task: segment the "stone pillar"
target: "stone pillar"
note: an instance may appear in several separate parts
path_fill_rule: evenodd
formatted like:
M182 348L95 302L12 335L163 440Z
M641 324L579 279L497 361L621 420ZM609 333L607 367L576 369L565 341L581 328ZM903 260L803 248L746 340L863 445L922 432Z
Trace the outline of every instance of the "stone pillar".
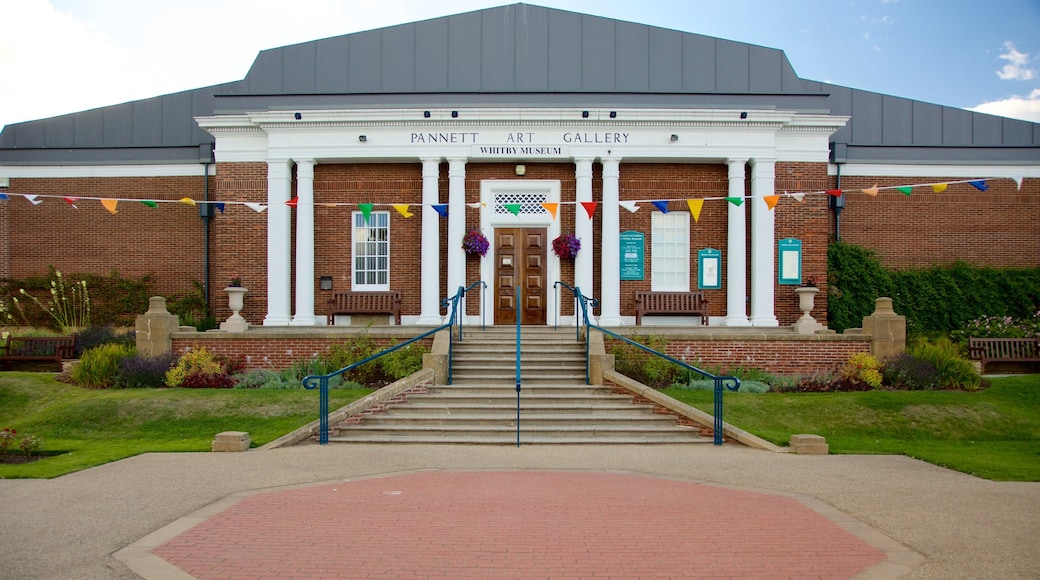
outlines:
M904 352L906 347L906 318L894 312L892 299L887 297L878 297L876 301L875 311L863 319L863 332L871 336L871 354L880 360Z
M268 161L267 240L267 280L268 298L267 313L263 322L264 326L288 326L291 320L290 310L291 298L291 208L285 203L290 200L291 190L291 175L289 160Z
M620 251L619 158L606 158L602 160L603 172L601 251L601 270L600 325L614 327L622 325L620 314L620 266L619 257Z
M151 357L169 353L172 351L171 333L179 330L179 320L177 316L170 313L166 307L166 299L160 295L149 298L149 309L145 314L137 316L135 323L136 346L138 354Z
M752 159L751 197L748 201L751 207L751 224L752 228L751 251L751 326L775 327L779 325L774 309L775 305L774 293L775 287L775 214L767 206L762 198L774 194L775 161L766 159Z
M449 187L447 252L448 257L447 290L448 296L454 296L458 289L466 285L466 255L461 243L466 231L465 216L465 158L453 158L448 160L449 164Z
M593 201L592 184L593 172L592 168L593 158L575 158L576 175L575 236L581 240L581 248L575 258L574 268L575 272L574 286L580 290L584 295L590 297L594 296L593 282L594 278L593 265L593 231L592 222L581 203Z
M420 316L416 323L418 325L436 326L441 324L440 305L440 224L440 216L432 206L440 203L438 186L440 159L422 159L422 205L420 214L421 224L421 293Z
M725 325L735 327L746 327L751 325L747 315L747 265L746 252L747 244L745 204L736 205L727 202L728 210L726 286L727 290L727 305ZM728 163L728 177L729 181L728 196L743 198L745 194L745 171L746 159L730 159Z
M314 202L313 183L315 162L311 159L297 160L297 180L296 261L296 308L291 324L295 326L315 326L318 320L314 312L315 308L314 239Z

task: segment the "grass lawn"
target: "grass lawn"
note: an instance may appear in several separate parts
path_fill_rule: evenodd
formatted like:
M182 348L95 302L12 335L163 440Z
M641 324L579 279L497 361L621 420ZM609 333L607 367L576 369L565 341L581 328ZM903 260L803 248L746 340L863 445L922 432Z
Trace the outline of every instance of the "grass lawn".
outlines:
M990 389L976 392L895 392L885 391L815 394L752 394L726 393L724 418L728 422L775 443L785 445L792 434L809 433L825 436L833 454L903 454L984 478L1008 481L1040 481L1040 375L994 378ZM261 445L317 418L318 392L302 390L174 389L89 390L55 381L52 373L0 373L0 428L16 428L19 436L34 435L44 439L42 451L50 457L27 464L0 464L0 478L50 478L146 452L181 451L209 451L214 434L224 431L248 431L254 445ZM666 393L709 413L713 409L711 392L670 389ZM336 409L371 392L367 390L334 390L330 392L330 407Z
M2 372L0 376L0 428L16 428L19 437L33 435L43 439L41 451L49 457L26 464L0 464L0 478L50 478L147 452L190 451L209 451L215 434L225 431L247 431L254 446L262 445L318 418L318 392L307 390L229 389L158 389L90 390L56 381L54 373ZM336 390L330 390L330 407L335 409L369 394L370 390Z
M727 392L724 396L724 420L776 444L787 445L791 434L814 434L826 437L831 453L850 454L901 454L988 479L1004 481L1040 481L1040 374L991 379L991 388L975 392L949 391L879 391L844 393L746 394ZM709 413L713 410L711 392L666 389L667 394Z

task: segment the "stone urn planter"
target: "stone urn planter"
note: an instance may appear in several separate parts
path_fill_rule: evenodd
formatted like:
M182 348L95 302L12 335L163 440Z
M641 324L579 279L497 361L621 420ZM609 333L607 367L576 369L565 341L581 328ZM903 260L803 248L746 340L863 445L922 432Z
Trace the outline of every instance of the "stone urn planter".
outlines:
M232 315L226 321L221 323L220 329L230 332L243 332L248 329L249 323L239 314L244 306L244 296L248 291L246 288L237 286L229 286L223 290L228 294L229 309L232 311Z
M795 289L795 291L799 297L799 309L803 312L802 319L812 319L811 314L810 314L814 307L815 297L819 290L819 288L814 286L803 286Z

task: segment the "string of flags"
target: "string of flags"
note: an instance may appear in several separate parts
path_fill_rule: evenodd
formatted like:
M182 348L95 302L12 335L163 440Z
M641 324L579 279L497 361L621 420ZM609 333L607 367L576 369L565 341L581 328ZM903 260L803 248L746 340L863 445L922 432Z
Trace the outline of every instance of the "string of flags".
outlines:
M150 208L156 208L161 204L180 204L194 206L209 204L223 215L228 206L242 206L259 213L268 209L268 203L232 201L203 201L185 197L174 200L119 198L10 193L0 193L0 200L8 200L13 197L21 197L35 205L40 205L47 199L60 199L76 210L82 202L97 201L112 214L117 214L119 203L138 203ZM761 197L769 211L773 210L784 196L801 203L807 195L823 195L839 197L851 193L860 193L876 197L881 190L896 190L910 197L915 189L928 188L935 194L943 193L950 185L967 184L982 192L989 189L987 182L1002 179L1013 179L1020 191L1023 181L1022 177L989 178L894 186L879 186L857 189L831 189L818 191L788 192ZM618 201L620 206L633 213L640 209L640 204L649 204L662 213L668 213L672 202L685 202L689 211L697 222L705 202L722 201L738 206L756 196L726 196L683 199L651 199ZM391 207L405 218L413 217L412 206L421 206L425 204L385 203L340 203L314 202L315 207L356 207L363 213L366 223L374 207ZM594 201L541 203L542 207L555 219L561 205L581 206L589 218L593 217L599 203ZM442 218L448 216L449 204L430 204L431 208ZM518 216L522 207L521 203L508 203L501 206L507 211ZM286 206L297 207L301 202L295 197L285 202ZM477 202L464 204L470 208L482 208L486 203Z

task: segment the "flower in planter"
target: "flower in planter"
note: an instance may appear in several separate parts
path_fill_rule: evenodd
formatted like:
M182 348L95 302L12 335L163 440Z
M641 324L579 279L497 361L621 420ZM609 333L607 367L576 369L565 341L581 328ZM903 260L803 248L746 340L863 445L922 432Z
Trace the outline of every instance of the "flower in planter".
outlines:
M242 287L242 279L240 275L236 274L231 276L229 287Z
M818 279L816 274L809 273L806 277L802 285L806 287L818 287Z
M580 239L571 234L563 234L553 240L552 245L553 251L558 257L566 259L575 257L580 249L581 245Z
M489 248L489 241L480 230L473 229L465 234L462 242L462 246L466 253L471 255L476 254L480 255L481 257L485 256Z

